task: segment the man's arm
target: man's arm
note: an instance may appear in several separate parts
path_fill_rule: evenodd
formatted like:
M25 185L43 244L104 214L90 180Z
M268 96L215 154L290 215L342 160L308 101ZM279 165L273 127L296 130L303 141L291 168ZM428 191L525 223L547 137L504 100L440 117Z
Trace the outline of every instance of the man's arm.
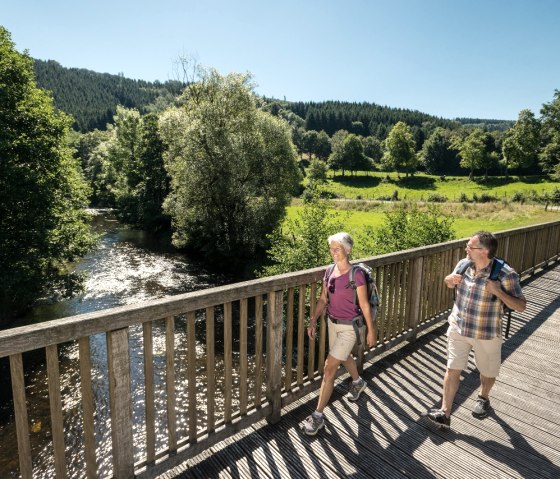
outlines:
M500 281L495 281L488 279L486 283L486 286L489 292L490 292L496 296L509 308L516 311L521 312L525 311L526 307L526 300L524 296L519 297L509 294L502 289Z

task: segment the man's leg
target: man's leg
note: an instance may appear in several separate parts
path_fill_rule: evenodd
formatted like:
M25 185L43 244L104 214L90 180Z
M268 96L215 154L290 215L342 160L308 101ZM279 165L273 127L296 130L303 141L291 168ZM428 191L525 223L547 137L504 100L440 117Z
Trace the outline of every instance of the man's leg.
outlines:
M448 368L445 375L443 384L442 407L441 407L447 417L450 417L452 409L454 398L455 397L460 383L461 369L450 369Z
M479 394L482 397L488 400L490 392L492 388L495 383L496 379L495 377L487 377L482 374L482 373L480 374L481 388Z

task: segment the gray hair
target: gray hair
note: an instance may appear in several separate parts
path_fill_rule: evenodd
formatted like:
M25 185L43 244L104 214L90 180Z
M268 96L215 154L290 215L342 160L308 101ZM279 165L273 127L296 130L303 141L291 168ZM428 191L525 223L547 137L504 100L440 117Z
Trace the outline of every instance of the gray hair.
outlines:
M344 232L339 232L328 237L327 241L328 241L329 246L334 242L341 244L345 249L347 256L351 253L353 246L353 239L348 233Z

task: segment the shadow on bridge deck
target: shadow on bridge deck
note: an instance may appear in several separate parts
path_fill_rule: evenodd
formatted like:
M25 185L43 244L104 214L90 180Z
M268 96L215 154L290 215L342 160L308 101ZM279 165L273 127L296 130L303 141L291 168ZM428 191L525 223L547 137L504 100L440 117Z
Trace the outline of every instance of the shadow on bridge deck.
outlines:
M310 438L300 433L298 423L313 411L317 400L317 392L287 407L279 424L270 425L263 421L217 445L162 476L166 478L200 478L221 477L244 478L339 478L343 477L412 478L510 478L560 478L560 265L525 280L524 293L528 300L527 310L522 314L513 313L510 337L503 345L503 367L491 395L492 413L484 420L475 419L471 414L479 383L472 356L455 400L451 432L439 432L420 416L439 401L445 365L445 325L441 325L421 336L415 343L407 344L367 365L363 375L368 381L369 387L357 403L350 403L343 398L348 382L346 375L338 384L330 404L325 411L326 427L317 436Z

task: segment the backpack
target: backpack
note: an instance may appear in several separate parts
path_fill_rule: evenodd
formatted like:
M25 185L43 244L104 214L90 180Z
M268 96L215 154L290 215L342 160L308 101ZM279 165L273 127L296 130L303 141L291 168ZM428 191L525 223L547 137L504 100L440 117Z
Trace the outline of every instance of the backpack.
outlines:
M358 327L364 326L364 319L359 304L357 293L357 287L355 283L355 274L358 269L362 270L364 274L366 283L368 301L371 307L372 319L374 322L379 304L379 297L373 276L373 271L371 267L363 263L351 265L349 280L345 288L353 287L354 291L354 304L360 312L360 315L353 320L354 329L356 333L357 340L357 344L361 345L361 338L358 329ZM332 264L327 271L326 280L327 284L334 269L335 264ZM360 319L360 325L355 320ZM328 299L328 289L327 291L327 301Z
M489 279L494 281L498 280L499 274L504 265L509 265L503 258L495 257L494 256ZM505 334L506 340L509 336L510 327L511 323L511 316L512 310L504 305L504 311L507 315L506 329ZM467 269L472 263L471 261L464 261L460 266L456 272L458 274L463 275ZM494 295L493 300L495 300L498 298Z

